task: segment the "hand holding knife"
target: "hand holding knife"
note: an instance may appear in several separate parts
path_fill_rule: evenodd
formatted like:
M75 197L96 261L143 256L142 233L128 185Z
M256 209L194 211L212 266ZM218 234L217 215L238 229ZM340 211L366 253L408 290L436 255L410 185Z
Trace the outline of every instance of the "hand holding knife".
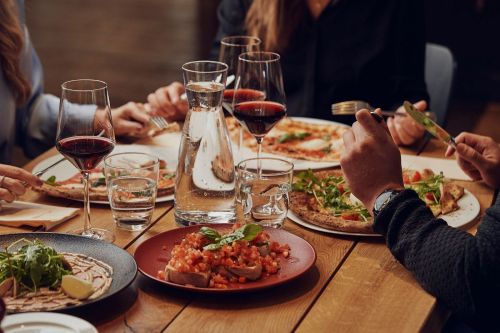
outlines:
M455 138L452 136L435 122L430 118L423 113L414 107L415 106L406 100L403 105L406 111L416 122L424 127L428 132L448 145L454 148L456 148Z

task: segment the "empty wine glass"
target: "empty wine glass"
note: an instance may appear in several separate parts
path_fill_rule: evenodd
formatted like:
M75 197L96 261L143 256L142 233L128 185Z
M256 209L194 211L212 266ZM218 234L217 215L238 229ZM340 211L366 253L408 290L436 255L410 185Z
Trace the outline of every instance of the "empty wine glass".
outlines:
M68 81L62 84L62 90L57 127L56 146L57 150L64 156L76 167L80 170L83 179L84 201L84 224L82 229L75 230L74 233L88 237L114 242L114 235L111 231L92 227L90 214L89 191L89 174L115 147L115 138L111 118L111 114L107 84L102 81L86 79Z

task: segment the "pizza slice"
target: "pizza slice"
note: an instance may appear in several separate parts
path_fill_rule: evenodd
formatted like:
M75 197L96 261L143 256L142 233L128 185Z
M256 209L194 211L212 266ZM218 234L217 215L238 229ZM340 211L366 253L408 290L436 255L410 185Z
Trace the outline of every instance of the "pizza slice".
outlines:
M305 221L328 229L351 233L373 233L372 227L373 219L362 203L351 194L341 170L335 170L315 172L309 170L297 174L294 179L293 190L290 195L290 210ZM442 173L436 175L429 168L421 171L413 170L403 170L403 176L405 187L415 190L419 196L427 205L436 217L459 209L458 201L464 194L463 187L445 178Z
M403 170L403 179L406 187L415 190L419 196L428 206L436 217L442 214L447 214L459 209L458 201L464 194L464 188L461 186L446 179L442 173L435 175L431 169L425 169L421 172L413 170Z
M83 200L83 185L82 176L79 172L65 180L57 180L56 176L54 175L48 178L41 187L36 190L54 197L58 197L79 200ZM90 200L95 201L107 201L108 199L105 176L104 175L104 171L101 166L90 171L89 179L90 183L89 196ZM165 161L160 160L160 167L157 188L157 197L173 194L175 185L175 171L168 169Z
M343 125L321 124L315 124L288 118L284 118L264 137L262 145L263 151L292 158L326 162L331 161L338 161L343 150L343 141L342 139L343 133L349 128ZM234 143L239 141L239 132L237 120L233 118L227 118L226 120L231 137ZM244 142L245 146L255 151L258 147L256 141L250 133L244 130Z
M352 233L373 233L372 228L372 218L366 208L360 204L358 200L354 199L346 183L341 170L320 171L315 173L310 170L299 173L296 175L290 197L290 208L294 213L307 222L329 229Z

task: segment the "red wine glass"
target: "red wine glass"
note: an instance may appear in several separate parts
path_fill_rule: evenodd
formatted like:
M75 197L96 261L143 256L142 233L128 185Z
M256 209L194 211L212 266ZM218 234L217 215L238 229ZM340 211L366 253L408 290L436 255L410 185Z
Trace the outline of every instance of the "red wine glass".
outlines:
M223 107L229 114L233 114L232 109L233 103L232 105L235 90L234 88L239 55L247 52L260 51L261 40L257 37L251 36L227 36L221 39L219 54L219 61L225 63L228 67L226 86L223 98ZM238 162L241 157L241 150L243 142L243 128L239 125L239 135L237 145Z
M114 242L114 235L111 231L92 227L90 214L89 191L89 174L113 149L115 145L115 137L112 122L107 84L102 81L86 79L68 81L62 84L62 91L59 110L56 143L56 149L81 171L83 180L84 200L84 224L82 229L75 230L74 233L89 237Z
M265 136L280 120L286 116L286 101L279 54L268 52L248 52L239 55L238 67L235 86L235 90L233 98L233 114L240 123L255 137L258 147L257 158L260 158L262 147L262 141Z

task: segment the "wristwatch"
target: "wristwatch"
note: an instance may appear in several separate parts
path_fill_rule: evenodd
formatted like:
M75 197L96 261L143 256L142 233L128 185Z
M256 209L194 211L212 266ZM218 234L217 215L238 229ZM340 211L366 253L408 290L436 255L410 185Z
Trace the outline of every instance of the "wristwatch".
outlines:
M397 195L405 189L387 189L382 192L375 200L373 208L373 214L375 218L389 202Z

